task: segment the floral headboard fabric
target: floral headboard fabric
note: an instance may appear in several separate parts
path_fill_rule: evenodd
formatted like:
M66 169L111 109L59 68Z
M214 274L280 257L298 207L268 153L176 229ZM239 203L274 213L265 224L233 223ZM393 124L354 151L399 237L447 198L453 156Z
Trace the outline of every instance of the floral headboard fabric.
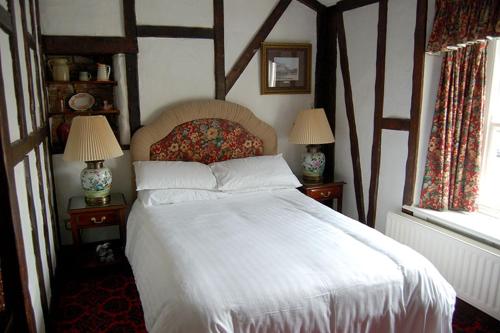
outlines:
M150 146L150 160L175 161L195 161L207 164L230 159L240 158L263 155L264 147L262 140L249 132L238 123L223 119L213 118L206 119L197 119L178 125L164 138Z

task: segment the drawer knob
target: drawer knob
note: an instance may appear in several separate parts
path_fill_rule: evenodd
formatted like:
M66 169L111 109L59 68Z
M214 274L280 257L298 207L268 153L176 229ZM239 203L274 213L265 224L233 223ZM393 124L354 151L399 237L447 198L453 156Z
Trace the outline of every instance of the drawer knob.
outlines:
M320 195L324 198L326 198L330 196L331 195L331 191L326 192L328 193L322 192L320 192Z
M94 217L91 218L91 222L95 224L101 224L105 222L106 220L106 216L102 216L100 220L99 221Z

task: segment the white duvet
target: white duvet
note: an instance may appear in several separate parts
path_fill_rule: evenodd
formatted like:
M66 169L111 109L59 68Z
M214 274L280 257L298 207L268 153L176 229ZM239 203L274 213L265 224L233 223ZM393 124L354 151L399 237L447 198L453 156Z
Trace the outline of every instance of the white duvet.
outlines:
M338 213L293 189L232 195L224 199L188 202L179 204L147 207L136 201L129 216L126 253L133 270L143 307L147 329L151 332L401 332L452 332L451 323L455 300L455 292L433 266L419 254L374 230Z

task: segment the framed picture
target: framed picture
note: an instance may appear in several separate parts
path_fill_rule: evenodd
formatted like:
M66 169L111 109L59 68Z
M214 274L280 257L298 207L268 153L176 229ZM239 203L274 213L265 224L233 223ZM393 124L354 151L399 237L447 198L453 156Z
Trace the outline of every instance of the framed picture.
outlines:
M262 43L261 50L261 94L305 94L311 92L311 44L279 43Z

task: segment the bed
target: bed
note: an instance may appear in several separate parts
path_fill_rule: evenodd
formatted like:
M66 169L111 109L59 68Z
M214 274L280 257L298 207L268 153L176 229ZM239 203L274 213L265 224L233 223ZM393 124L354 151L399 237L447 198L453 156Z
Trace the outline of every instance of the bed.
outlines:
M135 200L128 219L126 253L132 268L142 303L147 330L154 332L452 332L451 324L455 300L455 292L434 267L421 255L374 230L319 203L291 187L226 193L213 199L180 202L172 204L146 205L140 200ZM153 122L137 131L131 142L132 160L137 161L181 159L211 162L238 156L243 152L230 145L223 153L214 151L180 153L171 147L179 140L179 146L188 144L183 141L184 125L198 120L219 119L238 125L255 141L248 154L274 155L277 151L277 141L274 129L254 116L251 111L237 104L219 101L195 101L178 105L165 111Z

